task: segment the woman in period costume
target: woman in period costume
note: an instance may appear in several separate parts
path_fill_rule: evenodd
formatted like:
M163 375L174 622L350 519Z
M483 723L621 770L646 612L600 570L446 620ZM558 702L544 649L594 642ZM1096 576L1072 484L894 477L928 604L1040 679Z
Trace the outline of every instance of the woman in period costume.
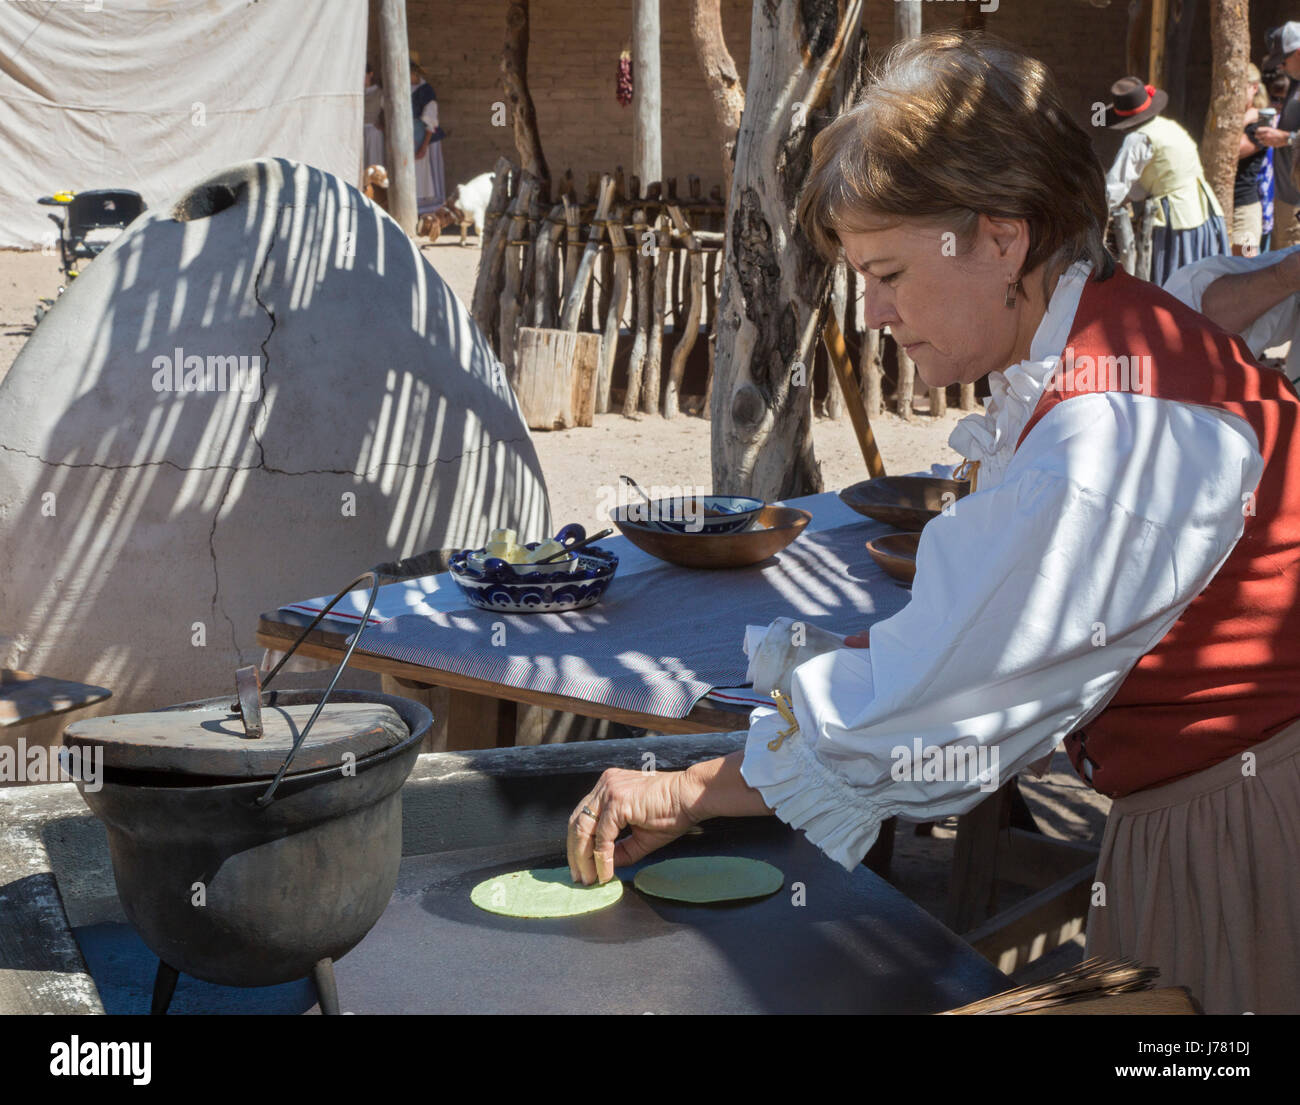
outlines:
M427 75L420 65L418 54L411 52L412 111L414 126L415 164L417 207L420 214L432 213L444 204L446 196L442 148L443 132L439 124L436 94L428 82Z
M1221 205L1205 179L1196 143L1180 125L1160 115L1168 101L1168 94L1127 76L1111 86L1112 103L1106 106L1105 124L1108 129L1128 132L1106 177L1106 195L1111 211L1128 201L1145 199L1154 209L1151 282L1162 284L1181 266L1207 256L1231 253Z
M1008 46L951 32L924 36L896 48L859 103L818 134L798 213L802 228L828 259L841 253L865 278L866 325L889 328L930 387L990 379L985 412L962 419L949 441L978 468L978 486L923 529L910 604L857 639L795 667L791 683L794 726L770 709L754 711L744 751L673 773L606 772L569 818L568 855L574 877L590 885L711 816L776 814L849 869L860 863L889 816L924 822L973 809L987 778L894 779L900 746L986 753L1004 781L1049 755L1062 739L1081 778L1113 801L1102 843L1087 954L1127 956L1161 969L1160 986L1187 986L1208 1012L1300 1011L1300 879L1300 432L1300 403L1279 374L1259 367L1243 344L1154 285L1126 275L1105 252L1106 184L1086 132L1069 117L1047 69Z
M382 110L382 88L378 81L373 64L367 62L365 72L363 119L363 144L361 174L360 179L364 187L367 168L373 165L386 165L386 158L383 133L380 127L380 118Z

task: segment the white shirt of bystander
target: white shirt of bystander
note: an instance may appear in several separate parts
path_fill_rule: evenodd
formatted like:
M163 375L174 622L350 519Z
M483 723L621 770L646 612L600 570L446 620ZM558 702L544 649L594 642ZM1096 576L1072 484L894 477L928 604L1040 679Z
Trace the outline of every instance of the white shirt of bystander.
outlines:
M870 628L870 649L836 649L799 665L791 682L796 729L765 707L752 713L742 774L776 813L849 870L861 861L888 816L926 821L965 812L1102 710L1138 659L1153 648L1222 565L1243 532L1242 494L1256 488L1263 462L1249 424L1228 412L1126 392L1079 396L1055 406L1015 448L1064 350L1089 268L1077 264L1060 279L1026 361L991 376L986 411L961 420L949 440L960 454L981 462L978 491L958 501L925 528L920 541L911 601L902 611ZM926 771L932 748L954 771ZM983 778L961 768L974 762L986 769Z
M1281 261L1286 255L1300 249L1296 246L1289 249L1269 252L1253 258L1221 255L1204 258L1183 267L1173 273L1164 285L1164 289L1195 310L1200 311L1204 295L1209 286L1222 276L1262 270ZM1290 295L1263 313L1240 335L1256 358L1261 357L1266 349L1292 343L1285 368L1286 376L1294 382L1300 379L1300 328L1300 293Z

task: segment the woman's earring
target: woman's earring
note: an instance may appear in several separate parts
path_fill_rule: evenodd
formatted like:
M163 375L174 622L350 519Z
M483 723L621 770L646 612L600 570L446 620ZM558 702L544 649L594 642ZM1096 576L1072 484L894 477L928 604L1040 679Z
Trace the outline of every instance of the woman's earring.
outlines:
M1020 287L1020 281L1017 280L1008 284L1004 303L1007 308L1014 308L1016 304L1017 291Z

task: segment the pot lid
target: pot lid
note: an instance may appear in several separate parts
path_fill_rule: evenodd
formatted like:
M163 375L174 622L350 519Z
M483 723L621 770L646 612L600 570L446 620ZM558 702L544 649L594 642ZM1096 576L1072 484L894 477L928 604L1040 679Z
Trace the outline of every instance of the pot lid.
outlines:
M105 767L143 771L240 778L273 777L316 708L311 704L285 706L261 705L262 737L248 736L242 714L225 706L104 716L79 721L66 728L63 740L69 747L102 747ZM393 709L381 703L331 702L325 706L293 759L289 775L344 765L350 753L354 762L399 744L409 736L409 729Z

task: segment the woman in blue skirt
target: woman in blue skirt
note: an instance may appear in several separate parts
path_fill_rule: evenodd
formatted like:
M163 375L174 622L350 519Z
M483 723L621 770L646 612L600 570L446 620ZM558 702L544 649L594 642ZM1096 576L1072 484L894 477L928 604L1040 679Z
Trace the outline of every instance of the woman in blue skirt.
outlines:
M1125 77L1111 86L1112 103L1106 105L1105 127L1128 133L1106 177L1107 200L1112 211L1131 200L1145 200L1153 206L1152 261L1151 281L1160 285L1184 265L1205 257L1231 253L1222 208L1205 178L1196 143L1181 126L1160 114L1168 103L1168 93L1144 84L1138 77Z

